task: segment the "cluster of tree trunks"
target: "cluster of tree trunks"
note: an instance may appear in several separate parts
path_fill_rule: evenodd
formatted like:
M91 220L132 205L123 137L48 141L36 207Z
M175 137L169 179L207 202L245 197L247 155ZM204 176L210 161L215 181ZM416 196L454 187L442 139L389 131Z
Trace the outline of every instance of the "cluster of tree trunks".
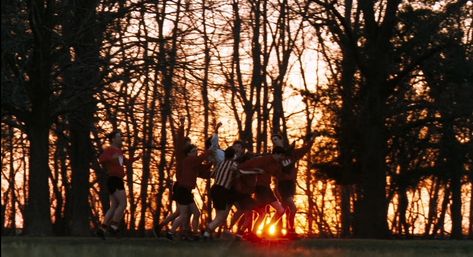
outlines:
M108 200L104 182L107 175L96 159L106 141L105 133L118 128L123 131L126 156L143 155L136 165L128 165L126 185L129 202L126 227L131 233L142 235L172 210L168 195L174 173L175 156L172 149L178 116L187 116L187 132L194 141L201 142L211 134L216 120L225 119L234 122L235 137L244 141L253 153L269 152L271 133L280 133L287 139L296 140L315 131L319 134L316 146L300 165L299 191L307 203L300 213L308 220L302 227L308 234L332 237L384 238L392 236L412 236L417 232L427 237L446 236L457 238L473 234L472 176L473 60L470 4L465 0L452 1L442 6L430 7L424 0L406 4L399 0L375 1L297 1L283 0L276 3L267 0L191 1L94 1L90 0L54 1L31 0L2 3L2 180L8 181L2 187L2 234L16 229L19 215L23 218L22 228L27 235L88 235L98 223ZM287 113L285 99L290 89L303 99L300 113ZM199 191L202 196L203 223L210 219L211 206L208 192L210 184L209 179ZM429 196L418 201L429 210L420 217L415 195L425 195L426 189ZM291 85L295 66L300 68L302 85ZM309 51L321 58L307 63L303 58ZM413 227L420 218L425 219L425 229ZM309 80L304 75L316 72L316 81ZM468 232L463 225L468 215ZM290 122L297 116L301 123ZM326 72L318 70L322 62Z

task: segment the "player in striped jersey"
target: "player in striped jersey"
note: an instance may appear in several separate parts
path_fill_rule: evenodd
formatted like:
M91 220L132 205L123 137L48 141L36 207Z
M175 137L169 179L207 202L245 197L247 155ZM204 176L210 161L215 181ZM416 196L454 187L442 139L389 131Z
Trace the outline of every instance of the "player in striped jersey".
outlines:
M224 223L228 215L233 200L232 192L230 189L237 174L238 168L236 161L234 161L235 154L235 150L230 147L225 150L225 160L218 164L214 174L215 182L212 187L210 192L214 207L216 210L216 217L208 224L207 228L203 234L204 238L209 238L211 234L216 228Z

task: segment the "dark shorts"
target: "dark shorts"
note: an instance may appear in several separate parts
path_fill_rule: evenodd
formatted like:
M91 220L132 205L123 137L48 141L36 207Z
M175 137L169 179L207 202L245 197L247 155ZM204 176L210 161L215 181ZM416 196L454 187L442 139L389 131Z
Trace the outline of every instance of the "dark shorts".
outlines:
M232 204L233 200L232 191L222 186L218 185L213 185L210 190L210 194L215 209L220 210L224 210L229 206Z
M248 194L236 193L234 198L235 200L235 202L238 206L238 208L244 211L246 211L253 210L256 206L256 201L252 198L250 194Z
M295 194L296 189L295 186L295 181L291 180L281 180L283 181L278 181L277 189L280 196L284 199L289 197L293 197Z
M255 193L256 202L258 207L262 207L275 201L277 201L277 199L274 194L270 187L263 186L256 186Z
M109 176L107 180L107 187L109 191L109 194L112 194L117 191L121 190L125 190L123 178L116 177L114 176Z
M173 187L173 195L172 197L178 204L183 205L188 205L194 202L193 195L190 189L177 185Z

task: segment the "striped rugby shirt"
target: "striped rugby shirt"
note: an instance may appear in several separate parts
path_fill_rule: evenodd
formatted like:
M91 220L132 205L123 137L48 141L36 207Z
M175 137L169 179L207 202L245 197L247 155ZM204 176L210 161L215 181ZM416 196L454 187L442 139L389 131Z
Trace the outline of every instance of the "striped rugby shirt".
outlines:
M225 160L218 164L218 165L215 172L215 184L218 185L225 187L226 189L230 189L237 170L238 170L238 166L236 162L232 160Z

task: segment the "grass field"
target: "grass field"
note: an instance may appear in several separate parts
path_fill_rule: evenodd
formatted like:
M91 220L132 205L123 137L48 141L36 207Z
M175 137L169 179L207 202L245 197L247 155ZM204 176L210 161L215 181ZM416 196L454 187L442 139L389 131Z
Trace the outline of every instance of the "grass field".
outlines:
M387 240L307 239L289 242L274 242L252 243L244 241L224 240L218 240L202 242L171 241L161 238L157 239L151 238L126 238L101 240L97 238L83 238L61 237L40 238L26 237L1 237L1 253L3 257L105 257L109 256L126 257L182 257L234 257L238 256L251 257L335 257L467 257L473 257L473 241L435 240Z

